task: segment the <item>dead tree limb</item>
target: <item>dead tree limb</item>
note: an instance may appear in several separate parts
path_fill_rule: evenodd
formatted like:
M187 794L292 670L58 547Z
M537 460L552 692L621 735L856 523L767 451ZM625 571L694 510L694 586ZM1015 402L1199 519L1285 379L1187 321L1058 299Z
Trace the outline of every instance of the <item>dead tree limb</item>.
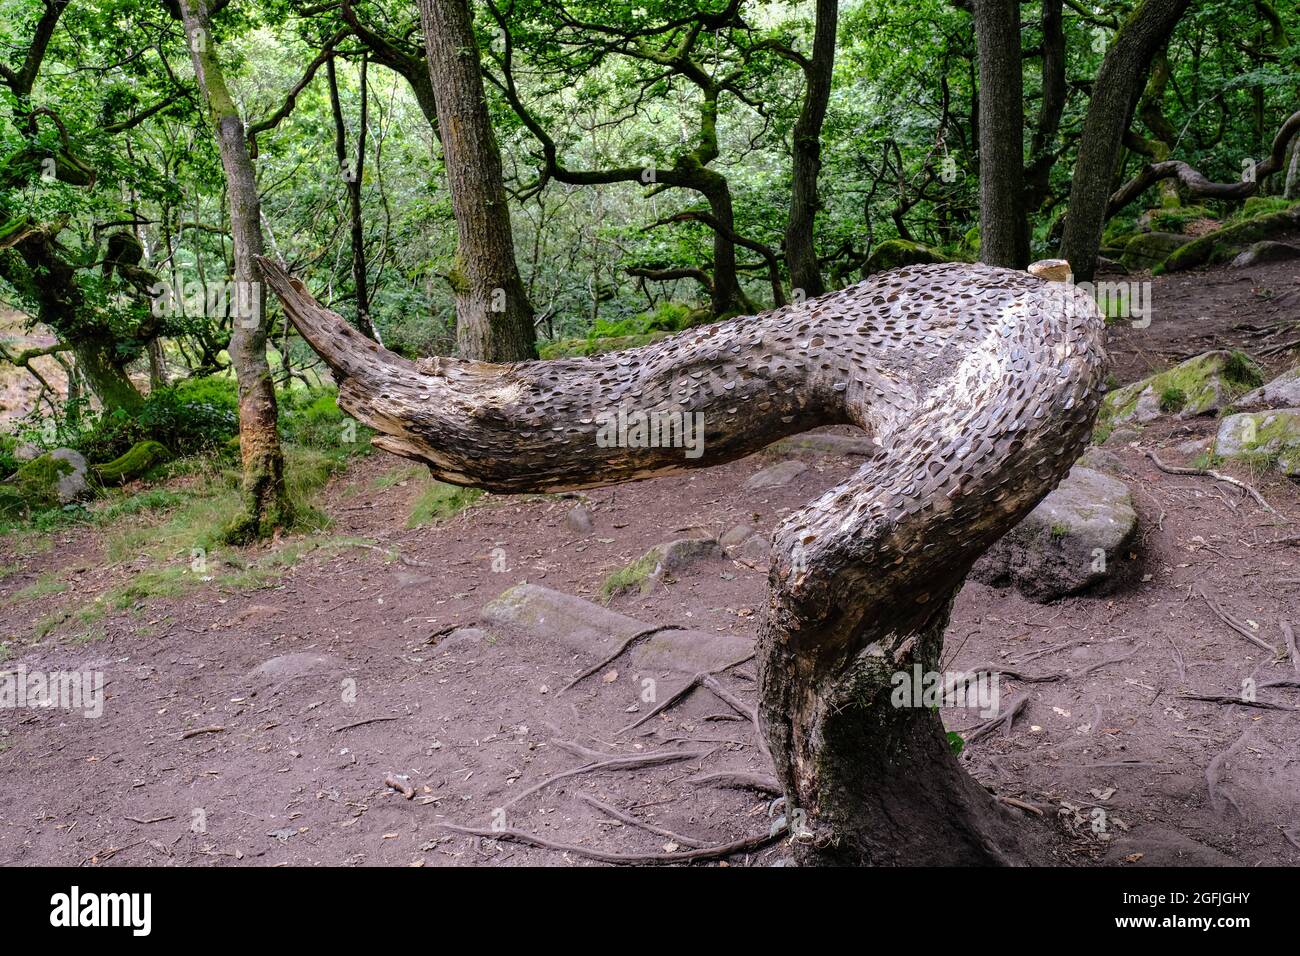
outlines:
M1060 481L1089 440L1105 375L1102 316L1083 291L1021 272L967 264L929 265L878 274L866 282L798 304L688 330L637 349L597 356L500 365L452 359L411 362L364 338L273 262L263 260L265 277L292 322L340 379L339 405L379 432L378 447L426 463L439 480L505 493L573 490L710 466L744 457L785 436L829 424L854 424L870 434L882 449L852 476L785 520L777 532L757 640L760 715L782 790L812 835L793 849L803 863L1009 863L1031 853L988 794L957 763L938 715L931 709L893 707L891 675L897 670L937 670L953 598L976 559ZM688 415L704 429L703 453L690 458L679 442L653 442L614 427L620 413L681 424Z

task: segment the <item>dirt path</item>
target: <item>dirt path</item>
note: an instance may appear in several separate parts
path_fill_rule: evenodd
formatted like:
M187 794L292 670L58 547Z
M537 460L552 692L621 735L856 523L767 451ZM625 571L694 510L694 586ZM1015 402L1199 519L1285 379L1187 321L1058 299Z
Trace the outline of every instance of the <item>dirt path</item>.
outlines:
M442 822L485 830L501 824L558 842L614 853L678 852L769 833L769 796L695 782L703 773L767 771L750 726L714 694L702 691L629 733L620 730L649 710L639 697L641 675L618 663L562 695L558 689L596 660L497 624L448 639L449 628L479 624L481 606L522 580L595 600L602 580L653 545L696 529L719 535L740 522L769 530L787 513L852 472L853 461L822 459L786 486L755 494L738 485L770 461L759 456L710 470L588 493L593 529L576 533L565 520L576 498L490 498L436 527L410 530L405 522L424 481L402 461L376 454L333 481L322 504L335 526L307 542L290 539L247 554L250 560L294 547L295 563L254 591L205 586L102 616L90 641L79 641L75 619L38 638L39 624L57 610L86 605L149 569L144 560L108 563L101 534L83 529L1 543L0 636L15 646L3 669L103 671L107 682L104 715L94 720L59 709L0 710L0 864L162 864L565 865L593 862L573 854L447 832ZM1240 696L1244 679L1300 678L1223 623L1197 594L1203 589L1268 642L1279 643L1283 618L1300 627L1300 548L1276 540L1297 534L1300 489L1282 480L1248 475L1278 511L1272 516L1225 484L1162 474L1136 448L1115 448L1143 522L1135 558L1112 591L1041 606L973 582L960 594L949 633L947 666L1016 661L1027 676L1060 675L1052 682L1003 681L1003 705L1029 698L1008 731L974 742L961 757L982 782L1061 833L1058 864L1299 863L1300 689L1260 689L1266 709L1186 699L1183 694ZM752 638L766 575L737 561L700 562L648 595L615 598L613 608L640 620ZM1252 284L1222 273L1205 286L1204 308L1219 318L1178 335L1170 321L1115 337L1120 380L1132 379L1144 357L1180 358L1224 342L1252 348L1242 322L1262 325ZM657 766L586 771L519 795L550 777L603 759L674 753ZM1167 425L1147 437L1170 446L1212 434L1211 420ZM752 662L723 674L722 687L744 702L755 698ZM780 842L729 857L730 865L763 864L783 857ZM1194 306L1194 276L1165 283L1164 302ZM592 798L659 829L655 832L613 819ZM964 730L980 722L973 712L947 711L949 727ZM412 800L384 784L389 773L409 777Z

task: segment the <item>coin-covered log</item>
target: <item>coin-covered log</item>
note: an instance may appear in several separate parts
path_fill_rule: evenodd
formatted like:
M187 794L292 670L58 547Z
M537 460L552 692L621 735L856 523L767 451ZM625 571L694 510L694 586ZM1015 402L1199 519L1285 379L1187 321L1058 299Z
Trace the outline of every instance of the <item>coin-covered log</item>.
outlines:
M383 349L319 304L278 265L263 259L264 276L298 330L337 374L341 407L380 432L376 445L426 464L441 480L504 492L538 492L595 486L716 464L747 455L779 438L823 425L851 423L868 433L879 450L852 476L785 520L778 530L757 641L761 714L791 823L795 856L803 862L897 864L1017 862L1033 851L991 798L957 763L936 710L891 702L895 673L936 672L953 598L975 560L1059 482L1088 440L1105 376L1104 323L1089 296L1067 284L982 265L938 264L898 270L797 305L692 329L637 349L593 357L498 365L448 359L409 361ZM676 445L602 441L602 431L619 410L687 415L702 425L702 442L694 458Z

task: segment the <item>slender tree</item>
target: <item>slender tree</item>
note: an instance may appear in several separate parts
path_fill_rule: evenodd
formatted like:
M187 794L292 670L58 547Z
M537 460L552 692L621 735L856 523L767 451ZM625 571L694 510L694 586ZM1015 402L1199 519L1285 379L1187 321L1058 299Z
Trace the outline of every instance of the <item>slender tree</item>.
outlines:
M282 453L278 437L276 396L266 353L268 330L265 290L256 257L264 251L260 198L242 118L229 91L220 62L205 0L179 0L180 12L197 81L215 131L225 177L234 253L233 329L228 349L238 380L243 509L226 531L231 541L246 541L292 520L285 488Z
M537 358L533 312L517 267L499 150L488 111L468 0L419 0L430 78L436 100L444 162L457 228L457 262L453 274L457 305L459 351L463 357L500 362Z
M1019 0L974 0L979 74L980 243L980 258L988 264L1019 268L1027 266L1029 257L1023 153L1024 116Z

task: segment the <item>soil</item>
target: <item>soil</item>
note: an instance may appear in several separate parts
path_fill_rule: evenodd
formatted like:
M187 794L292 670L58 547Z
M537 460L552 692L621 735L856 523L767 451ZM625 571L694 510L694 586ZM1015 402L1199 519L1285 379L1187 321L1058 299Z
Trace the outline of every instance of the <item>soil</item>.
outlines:
M769 772L751 726L704 689L631 732L620 731L650 707L640 701L641 676L620 659L562 695L558 690L597 659L479 618L482 605L522 580L595 600L604 578L659 542L703 530L716 536L743 522L763 530L854 471L854 460L822 458L785 486L750 493L737 486L773 459L759 456L704 471L586 493L594 528L576 533L565 519L579 497L488 497L436 527L408 529L405 522L422 482L404 461L375 453L333 480L320 504L335 525L272 585L248 592L206 587L107 616L99 639L81 643L64 630L36 639L36 621L129 580L142 562L109 564L94 528L57 532L48 548L33 536L0 538L0 636L17 644L4 669L104 671L107 701L98 720L54 708L0 711L0 864L601 865L576 853L451 832L440 823L491 831L495 823L563 844L624 854L680 852L771 832L770 796L694 782L717 771ZM1300 689L1260 688L1261 708L1188 699L1185 694L1241 696L1243 681L1300 677L1225 624L1200 595L1202 590L1271 645L1282 643L1281 621L1300 627L1300 488L1282 478L1227 468L1265 495L1273 514L1220 481L1164 474L1136 447L1112 446L1141 518L1140 539L1108 590L1042 605L972 582L957 598L944 668L999 661L1051 682L1002 681L1003 709L1025 694L1029 701L1010 726L970 744L959 758L1023 825L1052 830L1051 864L1300 864ZM1281 263L1242 272L1222 270L1154 279L1155 319L1147 330L1116 326L1110 344L1121 384L1210 348L1238 347L1252 353L1300 335L1300 264ZM752 637L767 578L762 568L722 558L696 562L648 593L616 597L611 608L643 621ZM1209 440L1214 421L1159 421L1142 436L1170 464L1190 461L1192 440ZM685 750L699 755L656 766L570 774L510 803L539 782L594 761L572 745L613 757ZM752 661L721 674L721 685L744 702L755 699ZM722 861L731 866L783 862L788 850L777 840ZM51 572L69 586L61 593L14 601L14 594ZM591 797L684 840L623 823L579 797ZM965 731L983 721L974 711L946 710L948 726ZM1295 362L1296 352L1261 357L1272 372ZM409 778L411 799L384 782L393 774ZM480 626L483 638L450 633L454 626Z

